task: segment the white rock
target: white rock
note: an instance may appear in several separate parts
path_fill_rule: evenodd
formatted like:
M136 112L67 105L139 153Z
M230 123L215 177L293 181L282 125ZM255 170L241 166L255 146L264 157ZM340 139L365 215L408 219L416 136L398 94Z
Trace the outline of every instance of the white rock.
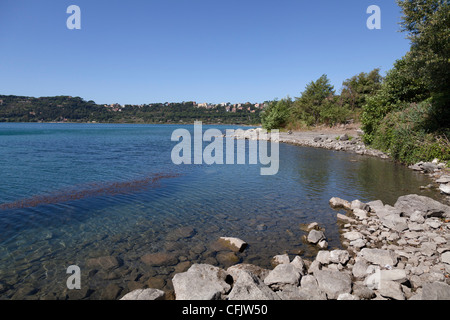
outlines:
M329 201L330 206L334 208L343 208L349 210L351 209L351 203L346 200L336 197L332 197Z
M337 299L340 294L345 293L351 293L351 286L352 282L350 276L346 273L338 271L322 270L318 270L314 272L314 277L316 278L320 290L326 293L328 299Z
M376 265L383 266L383 267L387 265L394 266L397 264L398 257L393 251L389 250L377 249L363 248L357 255L372 263Z
M290 263L290 259L288 255L286 254L282 254L284 255L277 255L272 258L272 263L273 265L284 264L288 264Z
M360 238L350 242L349 245L359 249L360 248L364 247L366 245L366 241L365 240Z
M367 212L364 210L356 208L357 209L353 209L353 214L359 218L360 220L367 219Z
M323 232L314 229L309 232L307 239L309 243L316 244L320 241L325 239L325 236Z
M304 275L306 272L306 265L302 258L300 256L296 256L292 261L291 264L299 270L302 275Z
M244 241L238 238L232 237L220 237L220 240L224 242L230 246L241 252L246 248L248 244Z
M221 299L232 288L226 281L227 276L230 276L223 270L214 266L206 264L194 264L185 272L176 274L172 279L176 300L212 300Z
M319 250L317 254L315 260L321 263L322 264L329 264L330 262L330 251L323 250Z
M357 220L354 219L342 214L338 213L337 215L337 219L345 222L356 223L357 223Z
M450 195L450 185L448 184L442 184L439 186L439 190L443 193L448 194Z
M332 250L330 253L330 261L334 263L340 263L343 265L347 263L347 262L350 258L349 252L346 250Z
M446 183L450 183L450 175L443 175L438 179L435 181L438 183L444 184Z
M351 203L351 209L355 210L356 209L365 210L363 211L368 211L370 210L370 206L364 203L359 200L353 200Z
M360 232L354 231L348 231L350 232L343 233L342 236L347 239L347 240L352 241L363 238L363 236Z
M393 281L388 281L382 280L379 287L378 291L381 296L397 300L405 300L405 296L402 290L400 283Z
M256 276L250 272L246 271L242 271L234 284L232 289L228 296L228 300L279 300L279 296L274 292Z
M450 264L450 251L448 251L444 253L441 256L441 261L447 264Z
M264 280L264 283L274 290L282 290L286 286L298 286L300 282L301 277L301 273L299 271L294 265L290 264L279 264L270 272Z

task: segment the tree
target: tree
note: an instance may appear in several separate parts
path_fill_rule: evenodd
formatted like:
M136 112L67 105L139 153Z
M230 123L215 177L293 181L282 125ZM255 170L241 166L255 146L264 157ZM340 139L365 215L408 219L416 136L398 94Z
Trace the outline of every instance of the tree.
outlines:
M343 88L341 92L341 96L342 104L347 106L350 110L361 109L365 103L367 97L375 94L381 87L382 77L379 73L380 69L377 68L368 73L363 72L348 79L343 82Z
M281 128L285 126L288 120L291 113L292 103L293 105L292 99L289 97L278 101L276 100L269 103L268 107L266 107L261 115L261 122L263 127L268 130Z
M297 98L294 104L294 113L298 119L302 120L308 125L318 124L320 120L320 111L326 100L331 98L335 95L335 91L325 73L320 78L315 81L310 82L302 93L301 97Z
M433 106L435 115L439 120L441 126L444 126L450 122L450 110L449 112L450 97L450 4L448 0L398 0L397 3L401 7L403 14L401 24L401 31L408 32L408 38L411 42L411 47L410 51L412 72L418 77L423 79L434 100Z
M365 133L365 141L371 143L377 128L382 119L389 113L393 111L399 110L407 105L407 103L423 101L428 98L430 94L423 79L417 76L413 71L411 55L408 52L404 57L396 61L393 68L389 70L381 85L379 90L373 95L367 97L366 102L363 106L363 112L361 117L362 123L362 128Z

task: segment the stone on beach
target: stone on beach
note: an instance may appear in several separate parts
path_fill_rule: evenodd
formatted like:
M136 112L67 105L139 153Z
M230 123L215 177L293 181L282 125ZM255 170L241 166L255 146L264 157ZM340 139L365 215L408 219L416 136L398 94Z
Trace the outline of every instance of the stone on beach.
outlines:
M228 296L228 300L280 300L279 296L273 291L262 281L256 276L250 272L245 270L241 272L240 271L239 276L234 284L232 289Z
M264 280L264 283L273 289L280 290L287 286L298 286L301 278L301 274L299 269L292 264L279 264L270 272Z
M398 198L394 206L395 208L404 213L408 217L412 215L416 211L421 212L424 217L441 217L450 218L450 206L448 206L428 197L414 194L410 194Z
M346 200L336 197L332 197L329 201L330 206L333 208L343 208L349 210L351 210L351 203Z
M325 293L329 299L337 299L340 294L347 293L351 293L351 286L352 282L350 276L346 273L337 271L323 270L318 270L314 272L314 276L317 280L319 289Z
M307 240L309 243L316 244L320 241L325 239L325 236L323 232L314 229L310 231L308 235Z
M185 272L176 274L172 280L176 298L178 300L214 300L221 299L230 291L231 286L227 281L228 274L224 270L214 266L206 264L194 264Z
M358 255L363 258L367 261L372 263L376 265L383 266L383 267L387 265L391 266L395 266L397 263L398 257L393 251L389 250L367 248L363 248L359 253Z

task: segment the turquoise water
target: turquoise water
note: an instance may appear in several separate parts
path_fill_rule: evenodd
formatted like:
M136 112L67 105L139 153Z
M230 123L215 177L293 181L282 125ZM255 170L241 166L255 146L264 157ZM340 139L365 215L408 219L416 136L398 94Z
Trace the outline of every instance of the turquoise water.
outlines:
M170 154L177 142L171 142L172 131L178 128L185 128L193 132L193 126L106 124L12 124L2 123L0 131L0 299L104 299L120 297L135 288L152 286L170 291L172 287L170 280L176 272L184 271L192 262L209 263L224 267L240 261L270 267L270 257L280 253L300 254L306 257L313 255L314 249L302 241L303 232L299 225L316 221L324 228L331 248L340 246L335 211L329 207L328 200L334 196L365 201L379 199L392 205L400 194L415 193L437 197L432 191L423 191L418 187L429 183L426 177L388 161L348 153L280 144L280 167L277 175L261 176L259 165L173 165ZM250 244L243 253L234 253L216 243L220 236L240 237ZM77 264L81 269L81 290L68 290L66 268ZM114 258L112 265L98 265L98 257ZM150 254L159 261L150 263L140 258ZM237 126L202 126L223 130Z

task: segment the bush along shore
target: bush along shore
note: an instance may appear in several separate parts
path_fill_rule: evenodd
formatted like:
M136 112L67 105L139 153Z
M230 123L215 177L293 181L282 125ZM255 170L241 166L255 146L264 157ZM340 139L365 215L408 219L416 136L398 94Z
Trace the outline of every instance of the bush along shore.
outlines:
M427 197L412 194L399 197L394 206L385 205L379 200L366 203L356 200L351 202L337 198L330 199L330 206L337 209L345 209L347 214L337 213L337 220L341 230L343 249L327 250L326 235L316 222L306 226L307 235L304 240L312 245L321 248L312 262L299 256L277 255L271 261L274 268L270 270L254 265L242 263L231 266L225 270L209 264L194 264L185 272L176 274L172 279L176 300L373 300L450 300L450 231L450 207ZM145 300L165 299L164 291L149 288L132 291L120 299L124 300L146 299ZM239 238L221 238L239 251L245 250L247 244Z

